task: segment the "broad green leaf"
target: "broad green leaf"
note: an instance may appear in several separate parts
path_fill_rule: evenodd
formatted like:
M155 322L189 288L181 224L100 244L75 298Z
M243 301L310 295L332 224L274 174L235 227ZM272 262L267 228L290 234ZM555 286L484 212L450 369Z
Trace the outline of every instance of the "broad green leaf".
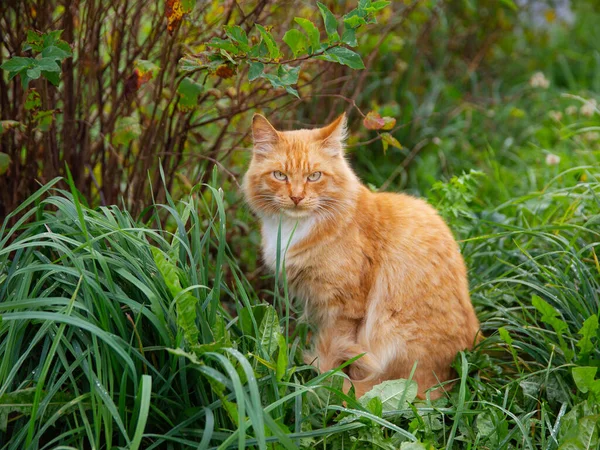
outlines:
M285 86L285 88L286 92L290 93L290 94L295 96L295 97L299 98L299 94L297 90L296 89L291 87L292 86Z
M61 41L60 38L62 34L63 30L58 29L60 30L53 30L49 32L42 34L43 42L43 46L46 47L56 44L56 43Z
M117 121L113 135L113 143L116 145L123 145L127 146L132 141L140 136L142 132L141 127L138 120L133 117L120 117Z
M366 406L369 411L373 414L378 417L382 417L383 415L383 408L381 400L379 397L375 396L376 397L371 398L367 404Z
M430 450L433 448L431 447L427 447L423 444L419 442L402 442L400 446L400 450Z
M153 247L151 249L154 261L175 301L177 316L177 324L181 329L186 340L191 347L198 344L199 329L196 324L196 308L198 301L190 292L184 291L179 280L177 267L172 262L168 260L165 254L157 248Z
M6 173L8 170L11 160L10 156L8 154L0 152L0 176ZM4 131L4 122L6 121L2 121L2 128ZM17 124L20 122L16 122Z
M478 415L476 421L476 426L479 436L486 437L492 434L496 428L490 414L486 412Z
M259 304L248 307L245 307L241 309L238 315L238 324L244 334L258 337L258 328L268 309L272 305L264 304Z
M269 54L270 58L274 60L279 60L281 53L274 38L273 38L272 34L259 24L255 24L258 30L262 37L263 41L267 47Z
M367 23L363 16L362 17L358 10L353 10L344 16L343 19L344 25L349 28L355 29L362 25Z
M44 47L44 36L31 29L27 30L27 35L26 44L23 45L23 50L26 51L33 50L36 52L41 52Z
M3 63L0 68L7 71L17 73L25 69L29 69L35 64L35 60L32 58L15 56Z
M561 440L558 450L597 450L599 446L600 414L579 418L570 431L569 438Z
M278 75L280 79L284 85L289 85L296 84L298 81L300 69L300 65L295 67L287 65L280 65L278 68Z
M350 27L345 26L344 31L342 35L342 42L352 47L356 47L358 44L355 29Z
M407 408L409 404L413 402L416 397L418 389L417 383L413 380L400 379L396 380L387 380L375 386L368 392L363 395L358 401L365 407L373 397L377 397L381 400L382 408L384 412Z
M185 71L192 71L204 68L210 68L212 71L227 61L221 55L211 54L207 52L203 52L195 56L189 55L182 57L179 61L179 69Z
M237 25L231 26L225 26L224 29L227 35L234 43L238 45L240 49L244 52L248 52L250 49L248 40L246 32L241 27Z
M567 344L564 338L564 332L568 330L568 326L560 317L559 313L549 304L537 295L532 295L532 304L542 315L541 320L552 327L556 333L560 347L564 354L566 359L570 361L573 357L574 353Z
M253 61L249 62L249 66L248 77L249 81L253 81L258 78L261 77L264 71L264 64L260 62L256 62Z
M384 0L379 0L377 1L371 2L371 3L370 7L373 12L376 12L383 9L388 6L391 2L392 1Z
M321 45L320 40L320 35L319 31L312 21L302 18L297 17L293 20L302 27L308 36L309 41L311 48L311 54L319 50Z
M55 45L47 47L42 50L42 57L46 58L50 58L61 61L66 58L71 56L71 52L59 47Z
M358 54L351 50L344 47L335 47L328 50L321 56L318 58L346 65L354 69L364 69L365 67L361 58Z
M541 320L546 323L552 326L558 334L568 328L567 324L559 318L559 313L548 303L538 296L534 295L532 297L532 304L542 315Z
M560 445L558 448L562 450L569 450L596 449L598 444L597 440L598 438L597 432L600 425L600 404L595 400L589 399L576 405L560 420L559 441Z
M593 394L600 394L600 380L595 380L595 376L597 372L598 368L596 367L579 367L581 366L572 368L572 374L576 385L580 392L585 393L590 392Z
M228 347L232 346L231 336L227 328L227 324L225 320L221 315L217 315L214 323L212 324L211 329L215 342L222 344L222 346Z
M200 94L203 90L203 86L191 78L189 77L184 77L178 87L177 92L180 97L178 105L181 109L185 110L189 110L195 108L198 103L198 98Z
M338 28L338 23L336 18L326 5L320 2L316 2L321 13L325 27L326 32L331 42L339 41Z
M60 66L54 58L43 57L42 59L36 60L36 64L40 69L40 70L48 72L58 72L62 71Z
M290 29L284 34L283 40L291 49L295 57L308 51L309 43L307 36L298 30L294 29Z
M597 338L598 322L598 316L595 314L585 320L583 325L578 333L583 337L575 344L579 347L582 354L588 354L594 350L595 346L591 341Z
M279 344L279 337L281 334L281 330L277 313L273 307L269 306L266 311L259 327L259 342L260 346L266 353L269 357L273 355Z
M296 84L298 80L300 67L295 67L284 65L278 66L277 74L265 73L261 76L270 81L271 85L275 88L283 88L289 93L298 97L298 93L296 89L292 88L291 85Z
M236 55L240 53L240 48L234 45L231 41L216 37L214 37L206 44L209 46L215 48L224 50L232 54Z
M60 82L60 71L58 72L54 72L42 71L42 75L51 83L55 86L58 86Z
M41 75L41 70L39 67L35 66L26 70L27 77L34 80L39 78Z

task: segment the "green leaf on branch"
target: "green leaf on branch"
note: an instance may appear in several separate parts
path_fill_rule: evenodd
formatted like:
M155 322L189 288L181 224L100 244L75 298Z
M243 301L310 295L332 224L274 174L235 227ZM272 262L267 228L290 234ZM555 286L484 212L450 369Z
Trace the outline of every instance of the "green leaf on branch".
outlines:
M71 56L71 52L57 46L53 45L48 47L47 47L42 50L42 57L46 58L50 58L61 61L66 58Z
M36 61L36 65L40 68L40 70L47 72L58 72L62 71L60 66L54 58L46 57L44 57Z
M384 152L386 152L388 147L388 145L390 145L395 148L402 149L402 146L398 140L389 133L382 133L381 136L384 149Z
M113 134L113 143L116 145L124 145L126 146L141 135L142 131L138 120L133 117L123 117L118 119Z
M318 58L326 60L339 63L348 66L353 69L364 69L365 67L363 62L361 58L358 54L351 50L344 47L335 47L326 51Z
M300 69L300 66L294 67L287 65L280 65L278 68L278 75L284 85L289 85L296 84L298 81Z
M16 74L21 71L27 69L31 68L34 64L34 58L15 56L8 60L0 66L0 68L9 72Z
M362 25L366 24L366 20L362 17L359 14L357 10L355 10L345 15L343 19L344 23L346 26L354 29Z
M298 91L290 86L298 82L300 67L295 67L284 65L278 66L277 74L265 73L262 74L262 77L268 80L274 88L283 88L289 93L299 98Z
M195 81L189 77L184 77L178 87L177 92L180 97L178 107L183 110L188 110L192 109L197 106L198 102L198 98L200 94L203 90L203 86Z
M326 32L331 42L339 41L338 28L338 23L336 18L333 13L329 10L327 6L320 2L316 2L321 13L325 27Z
M319 31L312 21L302 18L297 17L293 20L302 27L308 36L309 41L311 49L311 54L319 50L321 45L320 40L320 35Z
M388 6L391 2L392 1L384 0L378 0L380 1L371 2L370 8L366 8L368 12L377 12L383 9Z
M267 47L269 53L269 57L272 59L277 60L281 57L281 53L274 38L273 38L272 34L259 24L255 24L258 30L262 37L263 41Z
M307 52L309 47L309 41L306 35L298 30L294 29L290 29L284 34L283 41L289 46L292 51L294 56L296 57L301 54Z
M235 45L231 41L216 37L215 37L210 40L207 45L211 47L224 50L235 55L240 54L240 49Z
M358 42L356 38L356 33L354 28L344 26L344 31L342 35L342 42L352 47L356 47L358 44Z
M264 64L260 62L256 62L252 61L249 64L249 68L248 77L249 81L253 81L262 76L264 71Z
M245 31L241 27L237 25L231 26L225 26L224 28L226 35L230 38L233 43L239 47L242 52L248 52L250 49L248 38Z
M41 75L41 70L38 66L34 66L26 71L27 77L30 79L38 79Z
M60 82L60 71L56 72L46 71L42 71L42 75L52 84L55 86L58 86Z

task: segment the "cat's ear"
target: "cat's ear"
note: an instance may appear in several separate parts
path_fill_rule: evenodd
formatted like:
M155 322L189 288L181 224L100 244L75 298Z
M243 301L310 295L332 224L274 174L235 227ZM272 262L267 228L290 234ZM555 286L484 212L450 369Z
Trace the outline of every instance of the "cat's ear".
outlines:
M279 140L279 135L277 131L264 116L255 113L252 120L252 130L254 149L254 153L258 155L265 155L273 151Z
M346 114L343 113L331 123L320 130L320 138L322 142L323 149L333 156L343 155L344 151L344 145L347 134L347 123Z

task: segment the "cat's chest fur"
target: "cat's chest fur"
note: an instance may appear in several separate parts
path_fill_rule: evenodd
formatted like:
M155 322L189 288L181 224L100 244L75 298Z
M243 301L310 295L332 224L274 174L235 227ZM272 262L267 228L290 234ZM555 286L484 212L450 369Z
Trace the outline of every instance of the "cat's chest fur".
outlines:
M290 261L285 251L290 249L310 235L314 228L315 222L315 218L305 218L299 219L272 217L262 217L262 249L264 261L271 270L276 270L277 259L279 255L280 269L285 257L290 263ZM280 250L278 256L278 246Z

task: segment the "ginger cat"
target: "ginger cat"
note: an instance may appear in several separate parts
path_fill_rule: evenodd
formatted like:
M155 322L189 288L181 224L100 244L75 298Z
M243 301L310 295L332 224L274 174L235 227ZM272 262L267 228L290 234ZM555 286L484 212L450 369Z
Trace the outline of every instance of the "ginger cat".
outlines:
M264 261L275 271L278 230L281 225L281 253L292 293L306 304L306 315L318 328L311 360L323 373L360 354L366 354L349 366L348 374L359 397L383 380L408 378L415 362L417 366L413 379L418 383L419 396L423 398L426 390L451 378L453 374L450 366L458 351L472 348L480 326L470 300L465 264L450 230L433 208L424 201L407 195L388 193L373 193L361 184L344 157L345 114L324 128L278 132L262 115L254 115L252 128L254 143L253 155L243 186L247 202L262 221L262 246ZM444 391L440 387L430 393L432 399L441 396Z

